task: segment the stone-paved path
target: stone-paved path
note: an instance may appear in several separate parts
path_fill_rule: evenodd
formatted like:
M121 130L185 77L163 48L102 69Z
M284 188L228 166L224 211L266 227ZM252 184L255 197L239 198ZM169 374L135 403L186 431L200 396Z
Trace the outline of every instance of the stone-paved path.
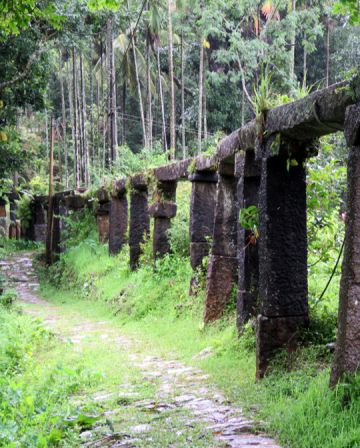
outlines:
M142 400L134 405L159 412L175 408L185 409L189 416L189 421L200 422L204 427L214 438L216 445L211 444L211 448L224 447L254 448L255 447L280 448L274 440L261 433L256 432L252 421L246 418L240 409L228 403L222 393L209 383L208 376L198 369L174 360L167 360L157 357L149 356L145 357L136 350L130 350L135 342L116 329L112 328L108 333L115 343L120 344L130 353L130 361L142 371L145 380L155 379L157 384L156 396L151 400ZM39 284L33 268L31 254L13 254L6 260L0 261L0 267L7 278L8 285L16 289L20 300L28 304L40 305L42 309L42 315L46 313L45 323L56 330L56 322L60 318L57 312L58 307L40 298L38 292ZM80 322L73 327L69 336L72 341L77 344L86 344L86 335L97 330L106 328L107 322L90 321L82 317ZM113 441L109 438L105 437L99 440L84 440L84 445L94 447L136 447L136 433L149 431L149 424L140 424L133 428L132 438L125 441ZM39 314L36 309L28 306L26 310L35 315Z

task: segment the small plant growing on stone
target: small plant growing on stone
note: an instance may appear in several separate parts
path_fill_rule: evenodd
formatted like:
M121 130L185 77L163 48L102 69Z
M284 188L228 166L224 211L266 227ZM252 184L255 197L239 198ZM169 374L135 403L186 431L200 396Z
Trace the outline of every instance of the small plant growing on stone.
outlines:
M242 228L246 230L251 231L247 239L247 243L244 249L245 249L250 245L255 246L260 235L259 232L259 211L257 206L251 205L250 207L244 208L240 210L239 218L239 222Z

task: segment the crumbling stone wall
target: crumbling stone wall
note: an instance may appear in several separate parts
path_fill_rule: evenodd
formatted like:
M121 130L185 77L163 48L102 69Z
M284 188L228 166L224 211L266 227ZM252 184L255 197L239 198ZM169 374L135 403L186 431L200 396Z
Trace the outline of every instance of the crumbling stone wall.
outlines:
M96 218L98 230L99 242L104 244L109 241L110 228L109 230L110 216L110 209L111 205L109 192L105 188L101 188L97 193L98 205L96 209Z

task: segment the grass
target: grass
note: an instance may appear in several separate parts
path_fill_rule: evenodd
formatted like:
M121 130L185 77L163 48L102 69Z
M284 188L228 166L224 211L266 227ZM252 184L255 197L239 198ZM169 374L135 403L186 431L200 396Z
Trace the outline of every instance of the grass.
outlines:
M85 242L71 249L62 258L61 267L54 268L57 286L43 283L42 293L53 302L77 311L91 318L103 318L120 327L122 332L137 340L142 352L158 354L168 358L176 357L184 362L201 367L232 401L240 405L257 420L259 426L277 437L284 446L300 448L333 447L355 447L360 445L360 433L358 427L360 415L360 402L356 394L349 404L345 405L343 401L344 391L347 386L340 385L334 392L328 388L330 355L325 346L327 332L331 335L334 329L327 328L334 323L325 323L319 314L312 328L311 343L304 347L291 357L279 355L270 374L260 383L255 382L254 330L249 325L244 336L238 340L235 328L235 317L233 311L220 321L205 328L202 324L203 291L196 297L188 298L188 287L191 274L188 258L168 256L154 265L144 264L137 272L131 272L128 267L128 255L125 251L115 257L107 256L107 247ZM198 355L205 349L209 349L210 355L204 359L198 359Z

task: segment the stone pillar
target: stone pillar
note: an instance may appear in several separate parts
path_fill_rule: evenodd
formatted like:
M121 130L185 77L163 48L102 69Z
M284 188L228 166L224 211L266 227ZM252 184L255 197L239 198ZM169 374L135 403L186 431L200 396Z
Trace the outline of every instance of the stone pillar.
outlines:
M19 235L18 234L17 228L16 211L16 202L15 202L19 197L19 195L15 193L10 193L8 196L9 201L10 215L9 236L10 239L18 239Z
M115 255L119 253L126 241L128 225L128 202L126 192L126 180L122 179L114 183L114 192L112 193L110 209L109 227L109 254Z
M258 307L259 265L258 248L258 241L252 230L245 229L239 225L238 230L238 282L237 305L237 326L240 333L243 325L249 318L257 315ZM237 193L239 210L254 206L258 207L258 194L260 183L261 166L259 162L255 160L255 156L253 151L247 151L241 154L239 152L236 157L235 174L238 179Z
M154 259L161 257L170 252L170 245L168 235L168 231L171 226L171 218L176 217L176 193L177 181L158 181L155 193L155 197L156 201L149 207L149 213L154 219L153 244L153 253Z
M205 323L218 319L222 314L231 294L233 288L237 281L237 240L238 218L238 208L236 195L237 185L237 180L234 176L234 165L220 164L219 171L219 177L217 189L215 215L213 233L213 239L208 269L207 278L204 319Z
M135 270L138 266L141 253L141 244L144 243L150 232L150 221L148 209L148 189L146 181L143 175L136 175L131 178L130 209L129 241L130 251L130 269Z
M96 218L98 230L99 242L104 244L109 241L109 226L110 204L110 196L108 192L103 188L97 191L98 206L96 210Z
M7 202L5 199L1 198L0 199L0 237L4 237L7 236L7 215L6 206Z
M260 313L257 319L257 378L261 378L265 374L269 361L277 350L281 348L291 351L296 349L299 329L308 323L307 256L306 195L306 176L303 160L299 156L298 160L292 159L289 164L289 154L293 154L292 148L296 148L296 143L290 142L288 148L277 155L270 155L262 159L261 180L259 194L260 227L259 250L259 291Z
M216 195L216 187L218 179L217 173L210 171L198 171L188 176L192 184L190 208L190 260L192 269L196 271L202 264L204 257L208 256L210 248L210 240L213 235ZM192 277L190 287L190 294L192 294L195 286L196 279Z
M48 196L35 196L33 201L32 210L33 216L32 221L29 226L33 228L28 231L32 234L32 240L39 242L45 242L46 237L47 219L47 211Z
M330 385L334 386L345 374L353 374L359 371L360 363L360 306L359 302L360 296L360 103L346 108L345 125L345 136L349 147L348 166L348 182L347 215L344 254L340 287L340 299L338 317L338 331L335 352L330 381Z

